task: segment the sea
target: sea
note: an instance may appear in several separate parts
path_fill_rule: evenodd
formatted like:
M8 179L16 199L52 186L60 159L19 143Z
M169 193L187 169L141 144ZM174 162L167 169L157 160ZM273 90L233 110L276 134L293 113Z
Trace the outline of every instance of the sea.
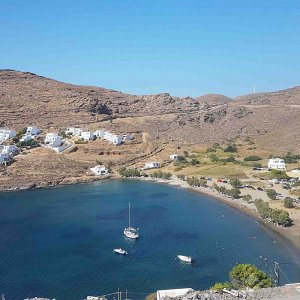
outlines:
M6 300L31 298L35 296L67 300L85 299L89 295L99 296L110 294L113 300L118 289L124 293L127 289L129 299L144 299L146 295L161 289L183 288L206 289L218 282L229 281L229 271L238 263L253 263L274 278L274 261L280 264L280 284L300 282L299 254L286 239L262 225L252 218L224 204L209 196L173 186L135 180L106 180L99 182L25 191L0 193L0 294L4 294ZM139 240L130 240L123 235L123 230L128 224L129 201L131 205L131 224L139 229L140 236ZM193 257L195 263L187 264L176 259L179 254ZM125 256L113 254L113 248L123 248L129 253Z

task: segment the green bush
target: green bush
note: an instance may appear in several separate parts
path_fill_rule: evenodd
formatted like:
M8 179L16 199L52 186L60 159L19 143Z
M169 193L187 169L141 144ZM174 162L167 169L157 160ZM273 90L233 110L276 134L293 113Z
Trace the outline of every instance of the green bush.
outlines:
M267 196L272 200L276 200L277 192L273 189L267 189L266 192Z
M224 152L230 152L235 153L233 152L238 152L237 147L235 144L230 144L232 145L228 145L224 150Z
M294 208L295 206L293 202L293 199L290 197L285 197L284 202L284 207L289 208Z
M38 142L36 140L32 139L28 141L26 141L18 142L17 145L17 147L21 147L19 148L26 147L34 147L38 145Z
M285 179L289 179L289 177L286 173L286 172L279 170L277 170L273 169L272 171L271 169L270 176L268 176L272 179L280 179L278 180Z
M226 289L230 289L230 287L231 287L229 282L219 283L218 281L214 286L210 288L212 290L218 292L222 292L224 288L225 289L226 287Z
M177 178L181 180L185 180L185 175L181 174L179 174L175 176L177 177Z
M122 177L140 177L141 175L140 171L136 169L128 169L125 167L123 167L119 169L118 172Z
M219 160L219 159L216 154L211 154L209 157L212 162L218 162Z
M252 199L252 196L249 194L243 196L243 200L249 203Z
M244 161L248 162L249 161L258 161L262 159L261 157L257 156L247 156L249 157L245 157L244 160Z

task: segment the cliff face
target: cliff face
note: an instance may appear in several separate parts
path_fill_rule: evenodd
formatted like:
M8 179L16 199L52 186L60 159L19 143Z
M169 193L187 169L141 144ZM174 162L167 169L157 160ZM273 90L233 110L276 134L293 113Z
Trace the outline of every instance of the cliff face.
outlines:
M214 142L220 142L240 136L253 136L258 137L261 147L271 149L300 151L300 87L269 93L252 94L231 99L225 96L213 94L201 96L195 99L188 97L184 98L174 97L166 93L155 95L131 95L112 90L96 87L71 85L26 72L20 72L9 70L0 70L0 124L18 129L31 124L36 124L43 128L54 127L58 128L73 125L80 125L92 128L103 127L117 131L134 131L147 132L151 138L159 141L177 144L187 143L192 144L208 144ZM101 122L108 119L114 120L106 123Z

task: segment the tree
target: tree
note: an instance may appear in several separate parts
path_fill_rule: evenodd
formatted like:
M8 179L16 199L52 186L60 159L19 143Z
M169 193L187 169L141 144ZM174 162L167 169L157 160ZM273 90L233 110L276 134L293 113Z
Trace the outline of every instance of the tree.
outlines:
M277 192L273 189L267 189L266 192L268 197L272 200L276 200Z
M185 180L185 175L181 174L177 174L179 175L176 175L178 179L183 180Z
M266 273L260 270L253 265L249 264L238 264L231 270L229 274L233 287L238 288L236 289L253 288L262 288L271 287L272 281L271 283L271 278L268 277Z
M235 162L236 160L234 156L232 155L231 155L227 158L223 160L226 162Z
M226 192L227 195L235 199L239 198L241 192L240 191L238 188L233 188L231 189L227 189Z
M284 202L284 207L289 208L293 208L295 207L293 201L294 200L290 197L285 197Z
M229 180L231 181L229 182L234 188L238 188L238 187L242 186L242 182L238 179L237 178L233 178Z
M207 184L207 179L205 178L200 178L199 183L200 186L206 186Z

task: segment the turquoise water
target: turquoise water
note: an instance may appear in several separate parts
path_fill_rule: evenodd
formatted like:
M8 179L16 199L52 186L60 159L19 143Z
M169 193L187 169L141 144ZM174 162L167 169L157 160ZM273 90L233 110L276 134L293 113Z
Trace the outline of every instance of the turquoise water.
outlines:
M4 293L7 299L23 299L30 296L44 296L67 300L82 299L88 295L99 295L115 291L119 288L133 292L148 293L161 289L188 287L199 289L209 288L216 281L227 280L228 271L237 263L253 263L271 273L274 261L281 262L284 273L282 281L300 281L300 271L295 262L294 254L287 249L286 242L277 235L269 232L254 220L206 196L175 187L147 182L121 181L109 181L39 190L5 193L0 193L0 293ZM132 207L132 224L140 228L141 238L137 241L127 240L123 235L123 229L127 225L129 200ZM192 255L196 262L192 265L184 264L175 259L177 254ZM129 252L129 256L119 256L112 253L113 248L122 247Z

